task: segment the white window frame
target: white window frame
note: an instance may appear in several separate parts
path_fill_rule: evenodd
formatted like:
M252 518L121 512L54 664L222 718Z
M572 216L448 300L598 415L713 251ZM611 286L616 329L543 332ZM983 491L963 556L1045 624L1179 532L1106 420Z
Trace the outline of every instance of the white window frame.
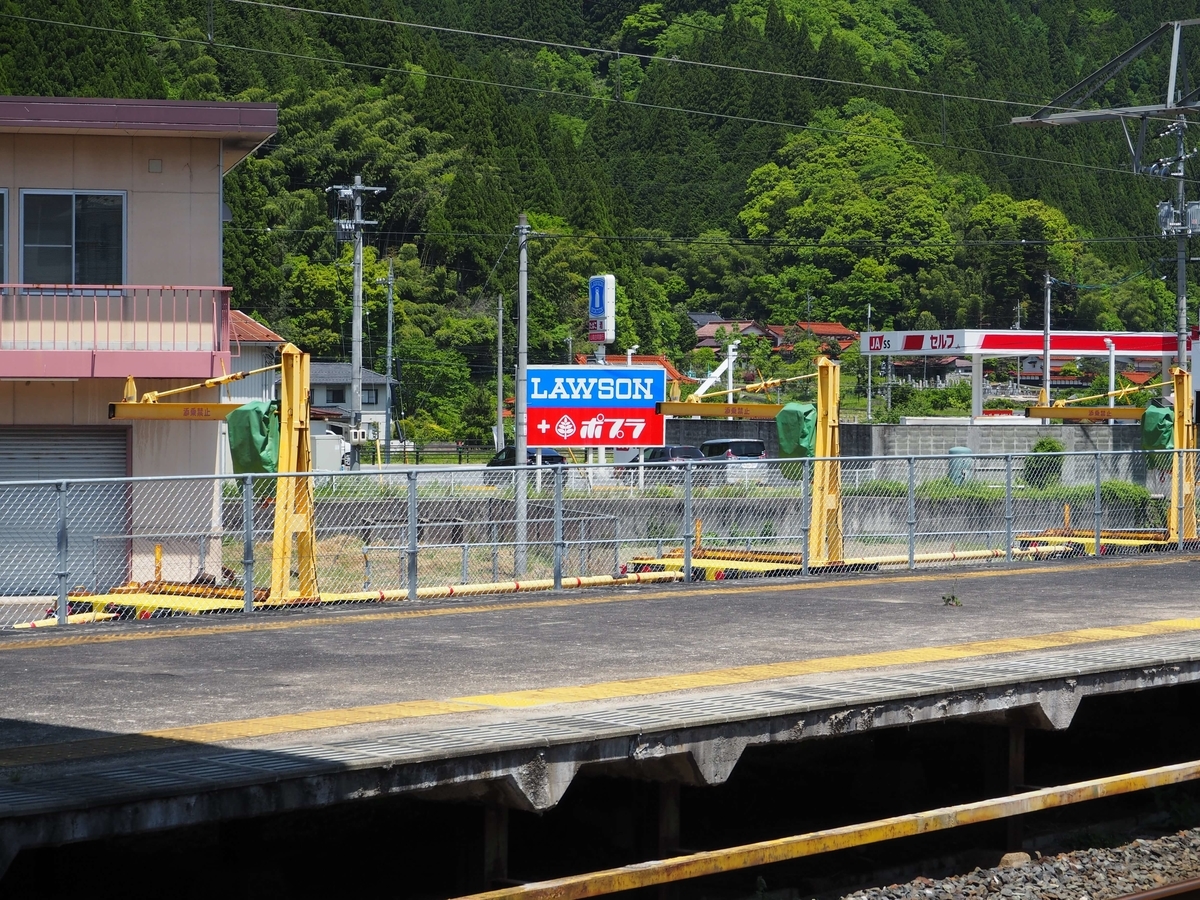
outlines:
M56 189L22 188L19 192L19 218L20 216L18 250L20 283L25 284L25 207L24 200L27 195L67 195L72 197L84 195L120 196L122 200L122 227L121 284L128 284L128 192L123 190L81 189ZM72 267L74 267L74 245L75 237L74 204L72 204Z

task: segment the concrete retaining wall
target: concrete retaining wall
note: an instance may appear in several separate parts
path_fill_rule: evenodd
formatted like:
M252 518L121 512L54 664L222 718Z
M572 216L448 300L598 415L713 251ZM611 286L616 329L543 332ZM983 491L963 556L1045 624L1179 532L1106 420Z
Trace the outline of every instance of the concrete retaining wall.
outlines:
M1134 425L1058 425L1046 426L999 424L972 425L876 425L844 423L840 425L841 455L849 457L928 455L944 455L953 447L967 447L977 454L1027 453L1041 437L1052 437L1062 441L1067 452L1079 452L1141 449L1141 428ZM665 424L668 443L699 445L706 440L721 438L746 438L764 440L769 457L778 457L779 447L774 420L671 419Z

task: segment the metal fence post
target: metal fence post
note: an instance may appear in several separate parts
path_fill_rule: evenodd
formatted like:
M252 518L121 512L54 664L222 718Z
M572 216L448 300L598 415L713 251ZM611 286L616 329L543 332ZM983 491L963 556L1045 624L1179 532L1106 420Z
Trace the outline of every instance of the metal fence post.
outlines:
M69 574L68 563L68 513L67 508L68 482L63 481L56 484L57 502L57 569L56 573L58 590L57 607L57 624L67 625L69 616L68 581Z
M253 477L245 474L243 482L243 612L250 613L254 612L254 573L255 565L254 530Z
M692 546L694 526L693 521L693 499L692 495L693 483L693 469L691 460L685 461L684 483L683 522L683 581L689 584L692 580Z
M562 576L564 549L563 495L563 470L561 465L556 465L554 469L553 520L553 586L556 591L562 589Z
M408 543L407 566L407 576L408 600L413 601L418 600L418 567L417 563L418 543L418 531L419 525L418 518L417 475L415 471L408 471L407 476L407 500L408 504L407 517Z
M1103 512L1102 508L1101 471L1101 454L1097 452L1094 457L1095 464L1094 483L1094 555L1099 558L1102 550L1101 539Z
M1013 457L1009 453L1005 458L1005 496L1006 548L1006 561L1010 564L1013 560L1014 520L1013 497Z
M907 520L908 530L908 568L911 570L915 569L916 526L917 522L915 500L915 458L911 456L908 459L908 481L907 498L908 516Z
M613 577L620 577L620 561L621 533L620 520L619 516L613 516L614 538Z
M492 554L492 582L495 583L499 581L499 527L497 521L492 521L490 527L491 532Z
M805 459L803 463L801 497L801 520L802 542L801 554L802 560L802 575L807 577L810 573L810 539L812 515L811 505L812 491L812 459Z

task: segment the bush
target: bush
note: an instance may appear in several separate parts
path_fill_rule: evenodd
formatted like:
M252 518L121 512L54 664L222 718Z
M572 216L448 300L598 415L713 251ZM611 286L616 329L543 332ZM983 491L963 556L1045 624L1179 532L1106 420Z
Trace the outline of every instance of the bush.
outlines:
M1063 468L1063 459L1061 455L1065 449L1064 443L1054 438L1044 437L1036 442L1029 456L1025 458L1023 470L1026 483L1033 488L1042 489L1060 482Z
M917 499L928 500L965 500L990 501L1004 498L1005 490L1003 486L994 486L982 481L974 481L970 480L959 483L947 476L922 483L916 487L915 495Z
M907 484L903 481L886 479L875 479L855 486L843 488L842 493L847 496L890 497L906 497L908 492Z

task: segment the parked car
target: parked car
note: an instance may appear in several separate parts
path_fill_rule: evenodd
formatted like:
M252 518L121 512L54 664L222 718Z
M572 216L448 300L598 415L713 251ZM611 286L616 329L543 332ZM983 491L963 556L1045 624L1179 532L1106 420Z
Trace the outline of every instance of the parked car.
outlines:
M497 452L486 464L487 468L506 467L515 467L517 455L515 446L508 446ZM565 464L565 459L558 451L547 448L542 450L542 466L552 466ZM512 482L511 476L498 473L487 473L484 477L484 484L495 485ZM532 467L536 465L537 459L537 449L527 448L527 465Z
M759 461L767 459L764 441L752 439L728 438L706 441L701 444L701 449L707 460L721 472L716 478L730 483L759 482L765 474L760 471Z
M644 469L644 477L645 481L669 481L681 479L688 460L700 461L705 457L698 447L688 445L669 445L669 446L645 449L643 459L645 463L654 463L659 464ZM630 482L638 481L639 468L635 456L634 460L619 467L614 471L618 479ZM671 465L660 465L668 462Z
M767 456L764 442L756 439L722 438L703 442L700 449L704 457L712 459L737 460L765 460Z
M508 446L495 454L486 464L487 467L516 466L516 447ZM541 451L542 457L542 464L549 466L566 464L564 457L554 449L545 448ZM537 460L537 450L533 448L527 448L527 465L535 465Z

